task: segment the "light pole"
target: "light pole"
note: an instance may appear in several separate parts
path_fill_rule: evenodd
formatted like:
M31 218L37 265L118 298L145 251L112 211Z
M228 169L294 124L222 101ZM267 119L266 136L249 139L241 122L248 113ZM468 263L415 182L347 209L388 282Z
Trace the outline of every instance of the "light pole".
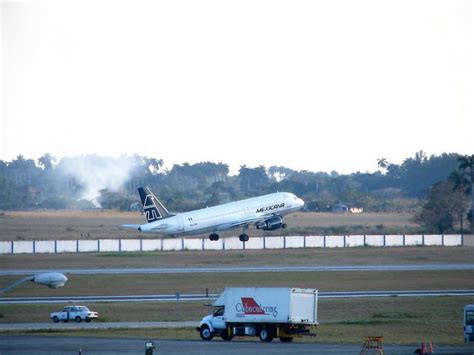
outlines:
M0 290L0 295L12 289L20 284L24 282L29 281L48 286L50 288L56 289L56 288L64 286L68 279L64 274L57 272L46 272L48 273L43 273L30 276L24 278L16 281L12 284L5 288Z

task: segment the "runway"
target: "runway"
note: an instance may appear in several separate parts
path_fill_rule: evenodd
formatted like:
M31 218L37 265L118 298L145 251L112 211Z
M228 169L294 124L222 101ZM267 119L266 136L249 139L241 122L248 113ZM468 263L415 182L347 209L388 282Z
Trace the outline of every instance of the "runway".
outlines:
M54 271L74 275L123 274L181 274L204 273L247 273L270 272L336 272L365 271L369 272L376 271L445 271L468 270L474 270L474 264L402 264L400 265L347 265L325 266L291 266L283 265L261 266L237 267L208 267L186 268L109 268L105 269L101 268L82 268L66 269L62 268L56 269L20 269L0 270L0 276L12 276L31 275L46 272Z
M76 302L85 302L89 303L104 302L170 302L209 301L217 298L218 294L163 294L161 295L123 295L91 296L67 296L45 297L4 297L0 298L0 304L48 304ZM319 299L354 298L394 297L424 297L447 296L474 296L474 290L412 290L408 291L400 290L392 290L388 291L353 291L331 292L319 292Z
M143 354L145 350L145 343L152 340L156 348L154 353L161 354L227 354L231 355L250 354L287 354L291 353L304 354L358 354L361 349L361 344L328 344L299 342L287 343L282 343L276 340L270 343L263 343L259 341L245 340L234 340L230 342L226 342L219 340L213 340L209 342L198 340L170 340L148 339L98 338L94 337L34 336L0 336L0 351L2 355L14 354L23 355L34 353L45 354L52 354L77 355L80 349L83 354L93 355L100 354ZM470 345L460 346L434 346L435 354L472 354L474 347ZM384 345L384 351L388 354L412 354L420 345Z

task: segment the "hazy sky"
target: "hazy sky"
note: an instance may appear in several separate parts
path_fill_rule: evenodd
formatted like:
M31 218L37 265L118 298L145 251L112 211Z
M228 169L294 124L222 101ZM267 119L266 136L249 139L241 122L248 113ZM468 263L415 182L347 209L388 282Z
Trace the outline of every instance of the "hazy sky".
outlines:
M241 165L281 165L300 170L352 172L376 170L376 158L384 157L397 164L421 149L432 155L444 152L474 153L473 70L473 1L445 0L375 1L277 1L243 0L189 1L79 1L1 2L2 52L2 105L0 158L9 160L20 154L35 159L47 152L59 157L83 154L115 156L135 153L164 159L167 164L206 161L229 163L234 171Z

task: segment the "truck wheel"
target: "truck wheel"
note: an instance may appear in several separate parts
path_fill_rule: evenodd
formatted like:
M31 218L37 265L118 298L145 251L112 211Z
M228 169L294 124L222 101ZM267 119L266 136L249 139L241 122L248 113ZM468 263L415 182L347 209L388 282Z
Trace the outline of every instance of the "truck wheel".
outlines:
M209 341L213 338L213 334L212 333L207 325L202 325L200 331L200 336L203 340L208 341Z
M232 335L228 335L228 333L226 332L224 333L222 333L221 336L224 341L231 341L233 337Z
M293 337L284 337L280 336L279 338L281 342L291 342L293 341Z
M259 334L259 337L262 342L270 342L272 341L274 337L273 332L271 328L262 328Z
M53 317L53 322L56 323L60 322L59 321L59 318L56 316Z
M76 316L75 319L76 322L79 323L83 320L82 319L80 316Z

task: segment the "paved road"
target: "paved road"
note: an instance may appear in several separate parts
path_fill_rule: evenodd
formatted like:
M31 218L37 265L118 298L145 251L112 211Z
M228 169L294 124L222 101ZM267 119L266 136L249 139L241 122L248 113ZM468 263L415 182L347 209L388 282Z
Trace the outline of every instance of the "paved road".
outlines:
M0 304L47 304L71 302L164 302L177 301L177 296L174 294L162 295L111 295L103 296L99 295L93 296L65 296L43 297L0 297ZM422 297L445 296L474 296L474 290L411 290L409 291L395 290L389 291L352 291L330 292L319 292L319 299L349 298L397 297ZM217 298L218 294L179 294L179 302L194 301L208 301Z
M249 354L329 354L358 354L361 349L361 345L341 345L295 342L290 344L277 341L269 343L262 343L258 341L252 341L240 340L228 342L217 340L206 342L197 340L193 341L165 340L150 339L156 346L155 354L228 354L232 355ZM2 355L45 354L72 354L77 355L81 348L83 355L102 354L144 354L146 339L97 338L91 337L4 336L0 336L0 351ZM473 354L474 346L434 346L435 354ZM386 354L413 354L418 345L399 346L387 345L383 347Z
M96 269L92 268L68 269L20 269L0 270L0 276L10 276L29 275L53 271L71 274L85 275L96 274L173 274L196 273L231 273L254 272L281 272L285 271L290 272L319 272L374 271L415 271L474 270L474 264L404 264L400 265L347 265L325 266L289 266L285 265L267 266L233 267L208 267L186 268L105 268Z

